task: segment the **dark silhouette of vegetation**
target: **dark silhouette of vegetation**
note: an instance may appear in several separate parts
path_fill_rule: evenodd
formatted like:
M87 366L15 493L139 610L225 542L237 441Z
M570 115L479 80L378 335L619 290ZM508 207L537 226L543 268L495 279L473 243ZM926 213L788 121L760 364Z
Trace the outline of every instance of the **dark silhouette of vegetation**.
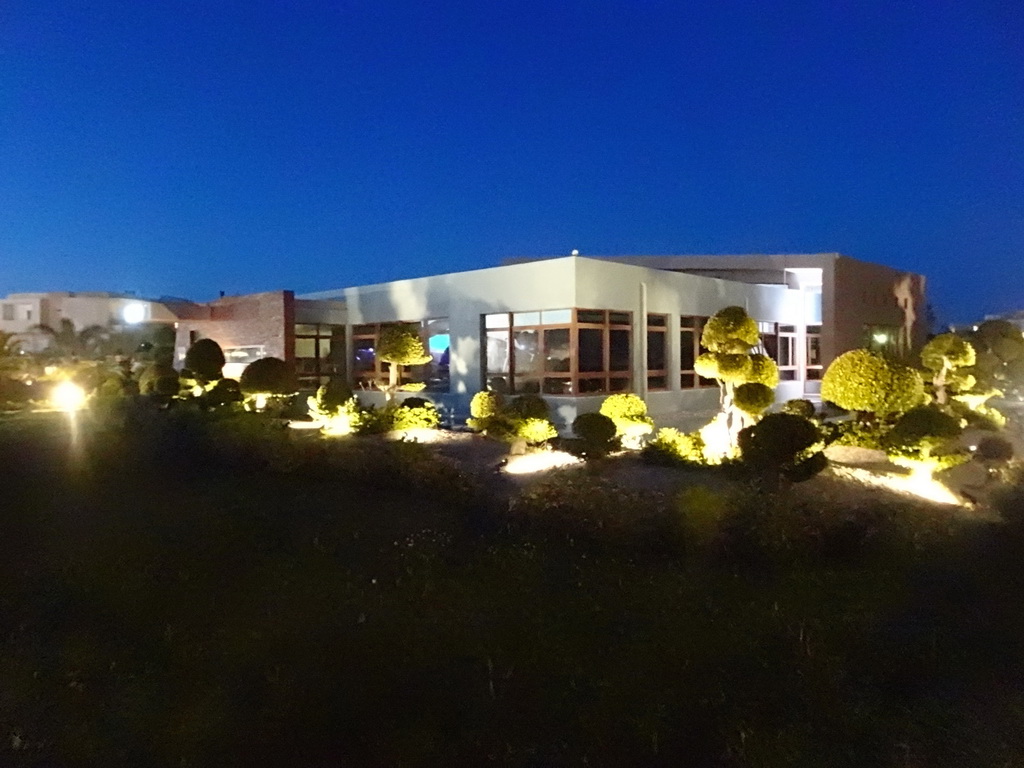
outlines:
M581 765L956 768L1024 763L1024 616L1018 608L1024 581L1024 477L1009 486L999 502L1005 525L885 501L839 508L828 499L779 504L753 493L695 488L678 499L618 485L589 471L560 473L517 492L470 476L417 444L377 441L325 441L278 428L251 413L140 410L119 428L83 421L73 451L63 415L0 419L4 514L0 516L0 669L2 673L0 763L6 766L171 765Z

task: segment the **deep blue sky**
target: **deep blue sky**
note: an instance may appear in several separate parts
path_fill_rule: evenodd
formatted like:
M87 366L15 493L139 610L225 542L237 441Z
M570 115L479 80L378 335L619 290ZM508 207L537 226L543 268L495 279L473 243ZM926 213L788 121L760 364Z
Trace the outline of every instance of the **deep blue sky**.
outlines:
M713 253L834 251L924 273L940 320L968 320L986 312L1024 308L1024 12L1018 1L748 2L614 1L483 2L167 0L6 0L0 7L0 293L31 290L124 290L207 299L217 294L288 288L303 292L493 265L505 256L565 253Z

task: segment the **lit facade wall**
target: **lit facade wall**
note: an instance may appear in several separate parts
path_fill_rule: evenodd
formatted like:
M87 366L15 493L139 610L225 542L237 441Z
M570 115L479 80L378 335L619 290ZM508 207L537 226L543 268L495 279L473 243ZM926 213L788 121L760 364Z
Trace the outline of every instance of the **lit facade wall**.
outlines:
M579 257L567 257L304 295L303 299L331 299L345 301L350 326L370 323L417 322L433 318L448 318L450 333L450 392L437 397L459 417L467 416L470 398L485 385L482 318L488 315L570 309L600 309L631 313L632 321L630 390L644 396L655 418L680 411L709 412L718 407L717 388L686 389L680 386L679 367L680 354L679 329L680 317L709 316L728 305L742 305L754 319L774 323L803 324L802 294L783 285L755 285ZM666 316L667 387L659 391L647 391L647 317L650 313ZM546 395L563 428L579 413L596 410L606 393L594 395ZM801 380L781 384L777 393L781 400L802 396ZM360 395L371 402L381 398L380 393L367 391Z

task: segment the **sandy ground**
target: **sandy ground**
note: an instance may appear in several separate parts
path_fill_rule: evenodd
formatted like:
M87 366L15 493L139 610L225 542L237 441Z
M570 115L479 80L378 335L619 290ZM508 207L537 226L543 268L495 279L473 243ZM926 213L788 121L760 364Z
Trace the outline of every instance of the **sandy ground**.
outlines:
M851 508L886 500L923 509L941 509L975 518L988 519L992 517L986 505L987 492L995 485L979 462L945 473L944 483L924 490L932 498L919 496L919 490L910 483L907 471L886 461L880 452L846 449L830 452L831 467L809 481L792 486L790 492L795 499L842 508ZM527 487L562 470L556 468L521 474L507 472L509 465L521 461L520 457L509 457L509 445L467 432L444 432L431 445L438 453L459 463L465 471L482 479L496 490L510 492ZM741 481L724 478L721 473L705 470L648 465L637 453L624 453L604 459L587 469L626 487L648 490L653 493L673 495L685 488L697 485L713 485L723 488L740 486Z

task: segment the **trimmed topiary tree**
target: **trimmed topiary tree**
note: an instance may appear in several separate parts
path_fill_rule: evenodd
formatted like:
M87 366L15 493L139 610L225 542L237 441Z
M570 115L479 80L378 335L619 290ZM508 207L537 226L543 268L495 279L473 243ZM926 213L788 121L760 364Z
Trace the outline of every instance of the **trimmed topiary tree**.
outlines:
M394 409L393 415L392 428L399 431L415 429L437 429L440 425L440 413L433 403L415 398L410 398Z
M695 371L702 377L716 379L720 389L720 415L704 429L705 439L709 449L720 457L735 451L740 430L757 419L759 413L753 413L740 407L736 400L736 389L745 384L759 384L773 390L780 380L777 365L767 356L751 352L761 342L757 324L742 307L730 306L721 310L709 319L702 332L701 343L708 351L700 355L695 362ZM763 391L755 395L753 390L748 390L749 396L744 398L744 405L750 409L763 398Z
M426 386L422 383L400 384L400 374L402 366L421 365L429 362L432 358L419 334L417 326L410 324L395 324L383 327L378 338L377 358L389 364L388 382L385 386L377 385L385 394L386 401L390 402L398 391L420 391Z
M958 392L971 389L976 381L974 376L962 370L974 366L976 362L976 353L974 347L967 341L954 333L945 333L932 338L923 348L921 354L922 365L932 374L932 384L935 401L939 406L946 406L949 398L948 389Z
M222 370L225 364L225 356L219 344L212 339L204 338L196 341L190 346L185 356L184 365L190 376L196 380L200 386L204 386L222 377Z
M921 404L924 398L924 385L920 374L915 370L867 349L856 349L843 354L834 360L823 376L821 388L821 398L845 409L857 412L859 418L869 414L876 418L885 418L895 416Z

